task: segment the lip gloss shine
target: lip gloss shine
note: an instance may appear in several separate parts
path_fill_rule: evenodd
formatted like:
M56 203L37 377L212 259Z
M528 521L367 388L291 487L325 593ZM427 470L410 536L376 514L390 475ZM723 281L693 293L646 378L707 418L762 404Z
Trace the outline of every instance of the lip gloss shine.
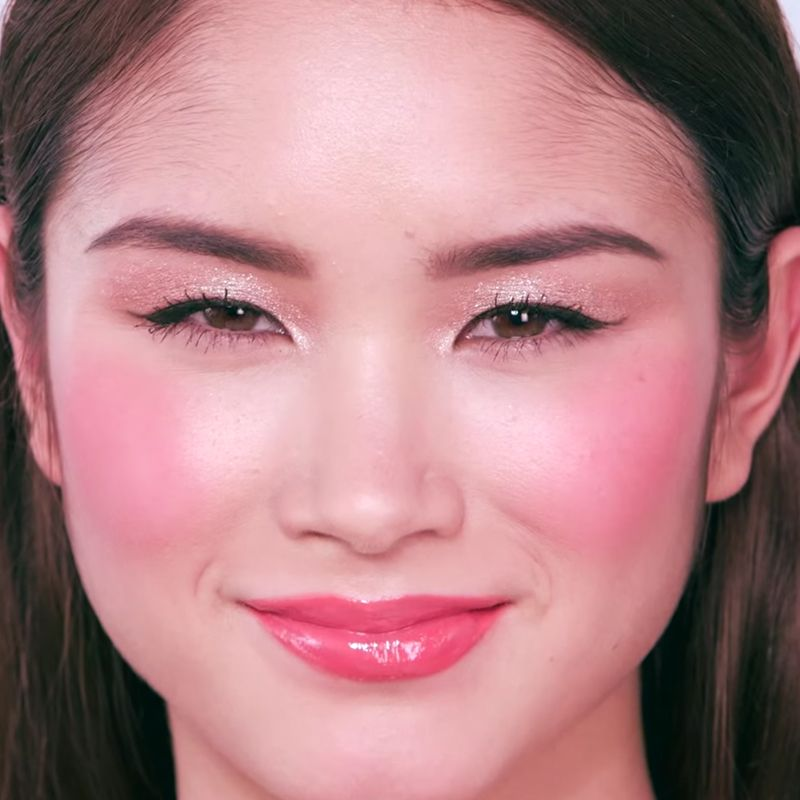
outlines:
M443 671L457 662L479 642L508 604L504 598L461 598L434 596L415 596L365 603L334 597L317 596L273 601L268 600L250 601L245 604L257 617L266 630L291 652L317 668L336 675L358 681L382 681L421 677Z

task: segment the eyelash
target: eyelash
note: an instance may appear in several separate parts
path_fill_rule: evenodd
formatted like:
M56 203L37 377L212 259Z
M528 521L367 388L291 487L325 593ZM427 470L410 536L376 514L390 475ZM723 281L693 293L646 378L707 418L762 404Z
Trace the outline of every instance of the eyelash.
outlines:
M149 332L163 341L167 336L188 331L186 344L197 346L206 342L206 351L226 343L230 346L265 342L266 338L286 332L284 326L270 314L249 303L229 298L226 289L223 297L209 297L204 293L192 297L187 291L183 298L172 300L164 297L164 305L144 316L140 325L146 326ZM516 357L524 357L532 346L538 353L548 344L559 342L563 344L572 345L596 331L620 323L600 320L583 314L581 306L548 303L544 295L532 302L529 294L519 300L513 297L505 302L499 303L499 295L495 295L495 305L473 318L464 330L468 333L485 321L510 313L517 314L527 312L547 325L555 321L562 326L555 333L491 339L479 349L484 353L494 353L494 361L501 355L505 361L512 353ZM199 326L188 321L191 315L209 309L240 309L258 314L279 326L279 331L245 331L234 333L228 330Z

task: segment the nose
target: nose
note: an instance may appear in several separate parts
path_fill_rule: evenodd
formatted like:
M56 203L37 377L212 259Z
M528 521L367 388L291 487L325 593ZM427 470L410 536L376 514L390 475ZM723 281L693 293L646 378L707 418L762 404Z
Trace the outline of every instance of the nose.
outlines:
M290 538L328 537L362 555L377 555L389 552L411 537L451 537L457 534L463 523L463 499L451 467L447 467L446 397L435 397L426 381L424 359L415 360L401 349L361 344L326 360L325 366L315 371L312 397L304 404L296 431L291 469L278 501L281 527Z

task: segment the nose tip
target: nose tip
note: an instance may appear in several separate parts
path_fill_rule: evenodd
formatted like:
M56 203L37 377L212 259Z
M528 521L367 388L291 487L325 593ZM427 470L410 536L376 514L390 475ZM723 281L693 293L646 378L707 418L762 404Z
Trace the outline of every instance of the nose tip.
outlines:
M283 496L282 526L288 537L297 539L308 536L327 537L340 541L353 551L363 555L378 555L391 550L410 537L426 536L453 537L461 527L463 519L463 507L460 494L454 482L444 476L427 473L423 479L412 483L391 475L377 476L367 485L354 485L336 490L330 485L313 493L294 492L294 501L287 492Z
M310 383L294 418L289 449L285 458L279 523L288 536L297 539L302 537L327 538L363 555L381 555L413 537L452 536L461 529L463 513L461 493L452 478L449 443L456 432L446 430L450 400L446 384L432 378L430 357L401 335L407 320L390 315L385 321L368 316L346 336L332 337L322 357L307 374Z

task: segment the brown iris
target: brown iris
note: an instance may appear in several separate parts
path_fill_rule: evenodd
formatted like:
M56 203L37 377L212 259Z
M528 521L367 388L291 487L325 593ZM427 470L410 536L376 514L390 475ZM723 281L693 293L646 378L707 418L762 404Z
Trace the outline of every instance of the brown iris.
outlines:
M543 333L549 321L548 317L530 310L511 309L491 316L492 325L496 332L504 338L510 338L524 336L533 336ZM506 326L497 322L502 320L512 320Z
M259 312L240 306L217 306L204 309L203 314L209 325L215 328L242 331L249 331L253 329L259 317Z

